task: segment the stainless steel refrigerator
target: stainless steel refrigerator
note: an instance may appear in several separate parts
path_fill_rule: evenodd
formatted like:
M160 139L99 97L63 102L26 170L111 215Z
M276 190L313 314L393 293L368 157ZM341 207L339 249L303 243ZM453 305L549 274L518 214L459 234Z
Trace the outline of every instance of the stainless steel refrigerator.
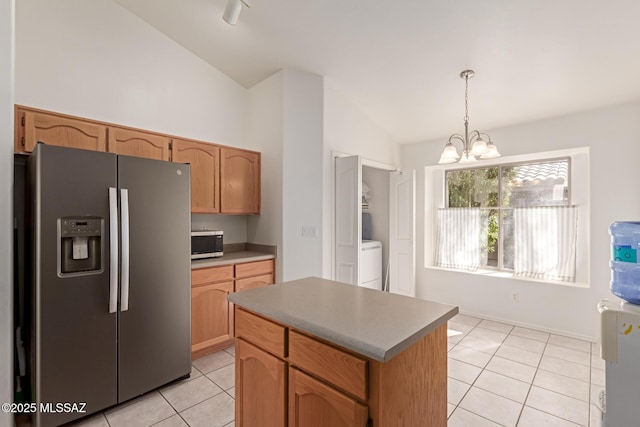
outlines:
M28 163L28 178L32 201L34 234L33 251L32 388L38 409L33 421L37 427L59 425L128 400L172 381L190 375L190 165L38 144ZM85 413L56 412L56 403L86 403Z

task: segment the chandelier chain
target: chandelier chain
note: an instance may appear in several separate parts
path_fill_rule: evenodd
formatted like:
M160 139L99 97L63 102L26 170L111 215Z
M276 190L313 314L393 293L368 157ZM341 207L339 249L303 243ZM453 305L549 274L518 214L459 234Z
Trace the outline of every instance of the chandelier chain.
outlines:
M467 122L469 121L468 110L468 84L469 76L465 77L465 114L464 121Z

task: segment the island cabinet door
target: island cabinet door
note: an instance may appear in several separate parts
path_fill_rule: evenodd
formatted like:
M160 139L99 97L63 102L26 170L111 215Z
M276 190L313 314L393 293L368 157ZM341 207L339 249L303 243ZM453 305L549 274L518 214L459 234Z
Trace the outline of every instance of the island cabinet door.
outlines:
M368 407L295 368L289 368L289 427L366 427L368 420Z
M238 338L235 343L236 354L235 395L236 403L235 408L236 412L235 425L241 427L286 427L286 365L284 361Z

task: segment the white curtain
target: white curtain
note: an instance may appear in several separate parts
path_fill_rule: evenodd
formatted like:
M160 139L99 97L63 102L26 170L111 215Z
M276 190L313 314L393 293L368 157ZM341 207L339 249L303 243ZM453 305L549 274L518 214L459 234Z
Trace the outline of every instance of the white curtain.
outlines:
M436 247L434 265L440 267L469 270L473 271L484 265L486 258L488 215L479 208L450 208L437 210L437 217Z
M578 210L576 206L559 206L552 207L515 208L513 212L514 218L514 275L542 279L565 281L575 282L576 249Z

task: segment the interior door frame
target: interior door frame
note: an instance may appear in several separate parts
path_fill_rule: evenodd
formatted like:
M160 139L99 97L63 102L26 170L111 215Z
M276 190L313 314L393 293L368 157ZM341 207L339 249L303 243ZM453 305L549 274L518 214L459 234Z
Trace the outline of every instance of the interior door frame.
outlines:
M331 189L332 187L331 207L331 279L335 281L336 275L336 193L336 172L335 159L339 157L349 157L357 155L334 150L333 150L331 152ZM391 172L401 170L398 166L369 159L359 156L361 161L361 166L366 166ZM384 284L385 271L383 271L383 282Z

